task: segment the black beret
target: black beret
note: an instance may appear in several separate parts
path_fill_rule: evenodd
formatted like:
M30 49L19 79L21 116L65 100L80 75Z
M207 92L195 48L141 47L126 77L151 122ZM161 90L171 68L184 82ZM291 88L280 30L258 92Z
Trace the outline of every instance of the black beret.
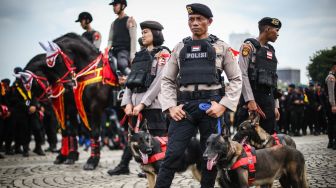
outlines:
M110 5L119 4L117 3L123 4L127 6L127 1L125 0L112 0L112 2L108 4Z
M6 78L4 79L3 79L0 81L6 84L6 85L10 85L10 79Z
M280 29L282 25L280 20L276 18L265 17L263 18L257 23L261 26L268 25L273 27L278 28Z
M288 87L293 88L297 87L295 85L295 84L292 83L288 85Z
M199 14L202 15L207 18L212 18L213 16L213 15L209 7L203 4L197 3L192 3L194 4L190 4L186 6L186 8L188 12L189 15L195 14Z
M158 30L160 31L164 29L163 27L159 22L155 21L143 21L145 22L141 22L140 25L141 29L147 28L149 29Z

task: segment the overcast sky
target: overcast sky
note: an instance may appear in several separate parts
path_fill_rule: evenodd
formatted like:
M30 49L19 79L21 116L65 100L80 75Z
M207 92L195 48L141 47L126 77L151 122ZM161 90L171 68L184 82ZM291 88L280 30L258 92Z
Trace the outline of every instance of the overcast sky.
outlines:
M207 4L212 10L214 17L214 21L210 28L210 32L228 43L230 33L243 33L248 32L255 36L258 35L257 23L261 18L266 16L279 18L282 22L282 27L280 31L280 36L274 45L280 68L288 67L301 69L301 81L304 83L308 81L306 67L309 62L309 58L315 51L331 47L336 44L336 0L283 0L279 1L263 0L164 0L128 0L127 14L134 17L138 24L146 20L157 20L165 27L163 31L167 47L173 48L175 44L190 34L187 24L187 13L185 8L186 4L197 2ZM93 16L92 27L101 32L103 38L101 50L106 47L110 24L116 17L113 12L112 6L107 5L111 2L106 0L0 0L0 42L0 78L8 77L12 78L12 71L15 66L23 66L35 55L43 52L37 42L52 40L68 32L84 33L79 24L74 22L81 11L89 11ZM138 26L138 38L142 32Z

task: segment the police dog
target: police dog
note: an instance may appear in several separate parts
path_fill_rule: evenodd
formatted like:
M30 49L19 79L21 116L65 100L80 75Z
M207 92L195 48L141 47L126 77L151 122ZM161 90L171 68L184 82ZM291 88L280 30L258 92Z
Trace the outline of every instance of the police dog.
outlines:
M130 146L132 154L137 162L141 164L141 168L146 174L148 182L149 188L154 188L156 177L159 171L159 168L163 161L163 158L159 157L160 159L153 162L149 160L153 156L163 152L159 138L151 136L148 132L144 131L140 131L132 134L130 138ZM194 178L199 181L201 180L201 163L203 159L201 150L200 143L196 138L193 138L185 152L185 154L182 160L184 165L179 168L176 172L185 172L189 167L191 170Z
M229 136L226 134L221 135L217 134L212 134L207 141L207 147L203 155L208 161L207 167L210 171L215 164L219 171L219 183L221 187L244 188L251 186L257 186L262 185L272 187L274 180L285 177L287 181L280 182L282 187L303 188L308 188L306 177L306 170L304 157L301 152L291 147L284 145L280 145L269 148L256 150L255 177L254 181L249 184L248 169L243 167L239 167L233 170L230 170L234 163L240 159L241 159L244 152L243 145L235 141L230 140Z
M273 136L269 134L260 126L259 125L260 116L256 113L251 113L248 120L245 121L240 124L237 132L233 138L234 141L241 142L245 139L247 139L245 141L257 149L267 148L270 147L274 146L278 144L277 139L279 143L283 145L287 145L291 147L296 148L296 145L294 140L289 136L285 134L277 134Z

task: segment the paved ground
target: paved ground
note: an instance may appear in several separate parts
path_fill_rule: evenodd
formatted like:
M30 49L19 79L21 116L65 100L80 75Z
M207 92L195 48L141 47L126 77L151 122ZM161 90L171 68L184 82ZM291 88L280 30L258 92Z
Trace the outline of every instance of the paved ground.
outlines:
M63 165L53 165L53 161L56 155L48 153L47 156L41 157L31 153L30 158L24 158L20 155L6 156L6 159L0 159L0 187L79 187L81 188L88 187L92 188L97 187L108 187L139 188L146 187L146 179L141 179L136 176L139 171L138 165L134 162L131 163L131 175L127 175L112 177L107 174L107 170L118 164L122 151L108 151L104 149L99 167L94 171L83 171L82 167L86 160L89 154L81 150L80 161L71 166ZM308 176L310 187L329 187L336 188L336 150L326 149L327 140L327 136L306 136L294 138L298 145L298 149L304 153L308 171ZM191 178L191 172L176 175L172 187L199 187L199 184ZM277 182L274 187L279 187Z

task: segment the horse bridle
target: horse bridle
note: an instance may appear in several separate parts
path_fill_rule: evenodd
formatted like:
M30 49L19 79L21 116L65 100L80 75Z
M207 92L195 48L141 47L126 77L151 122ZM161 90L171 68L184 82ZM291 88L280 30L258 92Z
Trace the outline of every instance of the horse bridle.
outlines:
M51 88L50 86L47 78L42 76L39 76L28 70L24 71L26 72L31 75L31 76L27 82L31 81L29 80L31 79L35 79L38 84L43 91L41 95L36 98L39 101L44 101L45 96L51 94ZM48 84L46 84L42 81L44 81ZM46 97L47 99L48 97L48 96Z
M56 56L61 55L63 61L67 69L67 72L56 82L64 84L62 83L74 82L75 84L75 88L77 85L77 79L82 76L86 73L92 70L97 67L98 64L103 57L103 54L101 53L91 62L84 68L77 73L75 73L76 67L72 67L72 66L74 63L74 61L66 54L60 49L56 49L58 50L53 54L49 56L46 57L47 59L52 58ZM71 79L66 79L66 78L69 74L71 75Z

